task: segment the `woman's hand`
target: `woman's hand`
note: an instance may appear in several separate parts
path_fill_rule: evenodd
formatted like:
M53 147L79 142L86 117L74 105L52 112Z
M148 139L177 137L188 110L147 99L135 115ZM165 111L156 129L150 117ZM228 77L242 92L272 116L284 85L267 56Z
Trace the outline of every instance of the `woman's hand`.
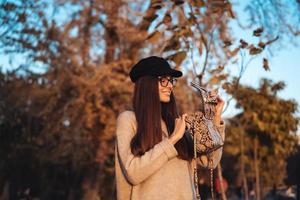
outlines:
M224 101L218 94L217 90L212 90L214 91L209 92L210 97L216 98L217 102L216 108L216 112L214 120L214 124L216 125L220 125L221 121L221 116L224 106L225 102Z
M175 125L174 130L169 139L170 139L170 140L173 145L177 143L183 136L185 132L186 124L185 119L187 115L188 114L184 114L178 118L175 119Z

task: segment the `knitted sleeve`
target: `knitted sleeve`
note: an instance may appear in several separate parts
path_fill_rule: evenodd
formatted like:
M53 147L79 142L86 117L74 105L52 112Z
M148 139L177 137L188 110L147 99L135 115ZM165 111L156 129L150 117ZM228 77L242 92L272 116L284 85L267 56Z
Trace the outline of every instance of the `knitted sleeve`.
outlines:
M130 111L125 111L119 115L117 120L116 137L116 146L119 160L122 171L128 182L133 185L137 185L145 180L157 171L166 163L171 159L177 156L178 154L173 144L169 140L168 138L163 139L160 143L157 144L151 149L141 156L134 156L131 151L130 144L132 139L135 134L135 128L134 113Z

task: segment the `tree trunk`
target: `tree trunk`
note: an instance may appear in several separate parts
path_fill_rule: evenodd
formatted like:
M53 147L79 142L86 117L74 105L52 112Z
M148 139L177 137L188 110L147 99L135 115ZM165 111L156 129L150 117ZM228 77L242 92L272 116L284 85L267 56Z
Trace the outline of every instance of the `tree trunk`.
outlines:
M220 181L221 197L222 200L227 200L226 194L225 193L225 189L223 183L222 168L220 163L219 163L217 168L218 172L218 176Z
M106 18L108 18L107 22L104 23L106 24L103 24L105 28L105 39L106 45L104 60L105 58L104 63L110 63L115 60L115 52L116 54L117 45L120 41L119 40L119 36L117 32L117 28L115 24L117 22L119 13L119 9L121 5L119 1L107 1L106 13L108 17Z
M84 186L83 185L84 189L84 194L82 200L101 200L101 197L99 196L98 185L98 184L91 185L93 184L89 183L86 182Z
M248 200L249 198L248 186L246 177L247 176L243 175L243 182L244 196L245 200Z
M245 172L244 155L244 131L241 131L241 169L242 183L244 192L244 196L245 200L248 200L249 199L248 192L248 186Z
M84 179L82 183L83 195L84 193L82 200L101 200L100 194L99 191L99 174L98 174L100 170L98 172L97 170L95 177L92 177L90 173L87 173L87 175Z
M94 3L94 2L95 1L91 0L89 2L89 7L85 9L87 9L88 10L84 25L82 28L83 30L81 31L83 35L83 42L81 48L81 55L82 63L83 67L86 67L88 65L90 58L89 51L90 53L91 45L91 28L93 24L92 21L92 14Z
M254 162L255 178L255 192L256 200L260 200L261 199L260 194L260 185L259 168L258 151L258 140L257 136L255 136L254 143Z

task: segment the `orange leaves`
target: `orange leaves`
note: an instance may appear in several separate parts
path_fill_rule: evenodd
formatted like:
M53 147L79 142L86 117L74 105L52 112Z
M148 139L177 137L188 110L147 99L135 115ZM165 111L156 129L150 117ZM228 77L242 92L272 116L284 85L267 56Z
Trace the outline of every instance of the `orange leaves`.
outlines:
M263 67L265 70L266 71L270 71L268 60L265 58L263 58Z
M255 55L260 53L264 50L263 49L255 47L256 46L251 45L249 48L249 54L251 55Z
M158 1L153 1L150 7L146 12L146 13L143 18L143 20L139 25L140 30L147 30L151 24L158 16L156 13L156 10L161 8L163 6L161 5L162 1L160 0L156 0Z
M18 20L21 24L22 23L26 22L27 18L27 15L24 11L23 13L18 14Z
M177 38L173 37L168 41L168 42L165 48L164 47L164 51L177 50L181 47L180 44L180 43Z
M153 44L157 43L157 41L161 38L162 34L160 31L154 31L154 32L150 34L147 38L148 41Z
M218 85L223 81L227 80L229 76L229 74L225 73L224 72L224 66L219 66L215 68L208 71L211 75L210 79L208 80L208 84L211 85Z
M242 39L240 39L240 48L244 48L243 49L247 47L248 47L248 43Z
M156 29L161 25L163 24L167 26L167 27L171 27L172 23L172 17L170 13L168 11L164 16L163 20L156 25L155 28Z
M228 39L227 39L223 41L224 45L223 48L225 48L225 53L226 51L227 56L233 58L231 57L235 57L240 50L240 47L237 47L232 50L229 49L230 46L232 46L232 41Z
M232 45L232 44L231 40L224 40L223 43L224 43L224 47L227 47Z
M151 3L151 8L157 9L161 9L162 7L162 0L153 0Z
M226 4L226 9L228 13L231 18L235 18L234 11L233 13L232 5L229 3Z
M191 4L196 7L204 7L205 6L205 2L202 0L195 0L191 1Z
M222 66L218 66L218 67L209 71L209 73L213 74L214 73L221 73L224 69L226 67Z
M170 26L172 23L172 18L170 14L168 13L166 13L165 17L164 15L163 23L168 26Z
M167 59L169 59L175 62L176 64L176 66L180 66L183 61L186 57L187 53L184 51L180 51L167 57Z
M262 27L261 28L257 28L257 29L253 31L253 36L260 37L258 36L262 36L261 35L264 30Z
M284 82L280 81L281 82L278 82L272 85L271 90L271 91L276 93L276 92L284 89L286 85Z
M264 49L266 45L264 42L260 41L258 45L260 48Z
M146 15L145 15L143 19L146 21L151 22L155 20L155 19L159 16L152 11L154 10L149 10Z
M10 12L8 11L12 11L16 9L17 8L16 4L8 2L3 5L4 10Z
M233 90L234 89L232 84L230 82L226 82L222 84L222 88L227 92L229 92Z
M237 48L236 48L232 51L228 51L228 55L231 57L232 57L236 56L240 49L238 46Z
M218 13L223 11L226 6L227 3L223 0L214 0L212 1L211 1L209 5L213 13Z
M227 1L221 0L213 0L208 3L208 7L210 8L211 12L217 14L221 14L227 12L229 16L229 17L234 18L235 18L235 17L232 7L231 3Z
M208 82L209 85L217 85L222 81L227 79L229 75L230 74L219 74L221 75L216 75L211 77Z

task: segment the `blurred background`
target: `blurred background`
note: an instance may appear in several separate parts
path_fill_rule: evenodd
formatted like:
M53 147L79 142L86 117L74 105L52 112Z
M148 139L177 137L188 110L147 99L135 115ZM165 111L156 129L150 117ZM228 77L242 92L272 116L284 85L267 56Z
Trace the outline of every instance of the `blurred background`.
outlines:
M226 141L221 162L215 171L214 187L217 199L300 199L300 152L299 111L300 93L298 88L300 84L300 0L244 0L108 0L0 0L0 186L0 199L71 200L79 199L90 200L116 200L114 173L114 146L116 118L121 111L131 108L133 86L128 76L131 66L141 58L152 55L162 56L168 59L173 67L185 72L174 92L180 112L194 112L200 108L200 99L189 85L192 80L209 89L218 89L226 104L223 116L226 123ZM200 169L199 174L200 191L204 200L209 198L210 185L209 172L205 169Z

